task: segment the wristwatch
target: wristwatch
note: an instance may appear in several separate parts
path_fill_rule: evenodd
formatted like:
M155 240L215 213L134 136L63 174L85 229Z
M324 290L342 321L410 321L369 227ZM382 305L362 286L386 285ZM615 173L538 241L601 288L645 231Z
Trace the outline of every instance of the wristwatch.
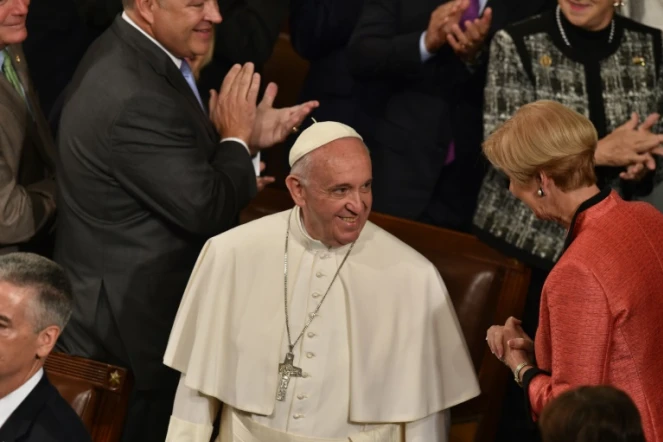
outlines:
M522 369L528 366L533 366L531 363L527 362L523 362L518 365L515 369L513 373L514 373L514 378L516 383L521 387L523 386L521 381L520 378L520 373Z

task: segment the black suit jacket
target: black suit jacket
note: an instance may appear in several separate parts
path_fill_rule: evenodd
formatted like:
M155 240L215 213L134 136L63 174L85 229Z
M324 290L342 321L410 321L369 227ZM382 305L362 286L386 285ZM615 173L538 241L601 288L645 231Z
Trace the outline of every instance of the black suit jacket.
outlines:
M58 171L60 190L58 228L54 259L66 269L73 283L75 306L72 318L60 341L60 347L71 353L127 366L135 373L137 389L160 388L176 374L161 363L170 331L184 289L201 247L208 238L234 226L239 212L256 193L255 173L247 150L237 142L219 143L219 136L173 61L159 48L119 16L114 23L90 48L73 78L63 110L58 141L59 146Z
M218 90L226 74L235 63L254 62L257 71L261 71L264 65L271 55L288 11L288 0L218 0L219 7L223 20L216 28L214 53L211 61L202 71L198 82L200 93L204 103L207 103L210 89Z
M322 0L318 1L302 0L291 0L289 25L292 45L296 52L311 63L301 94L300 101L318 100L321 106L311 115L319 121L338 121L354 127L354 116L357 105L353 92L354 80L350 72L346 48L362 10L363 0Z
M122 0L31 0L30 9L27 20L28 36L23 45L26 56L30 63L31 75L38 93L42 109L48 118L55 107L56 117L60 115L56 102L71 79L78 64L90 44L104 31L109 27L117 13L122 11Z
M48 380L46 373L32 391L12 414L0 429L0 441L7 442L91 442L91 438L79 417Z
M362 14L349 45L350 68L360 82L357 88L360 102L358 128L365 137L374 161L374 209L402 217L418 219L427 204L443 169L449 144L453 140L455 144L456 162L459 167L473 167L478 161L482 137L482 109L487 57L483 57L470 69L454 54L449 45L445 45L438 54L425 63L421 62L419 44L420 36L427 28L431 13L445 0L366 0ZM527 17L555 4L554 0L489 0L487 6L494 10L492 33L510 23ZM469 181L478 192L480 177L468 177ZM464 188L464 183L458 183L459 188Z

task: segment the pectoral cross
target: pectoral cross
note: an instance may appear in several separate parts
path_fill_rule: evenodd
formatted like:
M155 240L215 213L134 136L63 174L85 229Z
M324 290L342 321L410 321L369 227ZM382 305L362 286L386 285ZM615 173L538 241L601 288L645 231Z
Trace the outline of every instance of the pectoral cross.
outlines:
M291 377L302 377L302 369L293 365L294 358L294 354L292 352L288 352L284 358L284 362L279 364L280 385L279 386L276 397L276 400L281 401L285 401L286 393Z

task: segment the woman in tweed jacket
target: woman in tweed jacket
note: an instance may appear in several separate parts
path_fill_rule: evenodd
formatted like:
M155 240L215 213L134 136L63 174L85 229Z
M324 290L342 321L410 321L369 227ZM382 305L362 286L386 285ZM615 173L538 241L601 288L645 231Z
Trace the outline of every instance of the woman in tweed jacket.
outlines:
M663 46L661 32L615 14L612 0L560 0L557 9L513 25L497 33L491 45L488 77L485 92L484 132L487 137L522 105L541 99L558 101L588 117L596 127L600 139L596 155L598 186L612 186L625 199L630 200L651 192L652 186L663 180L662 161L655 172L648 171L656 167L652 154L659 153L663 135L657 135L657 113L663 113ZM565 237L565 229L551 222L537 220L529 209L508 192L508 178L490 166L483 182L474 219L477 235L485 242L507 254L523 261L535 269L528 302L534 311L525 314L525 320L538 317L538 296L545 276L561 254ZM637 118L644 122L638 126Z

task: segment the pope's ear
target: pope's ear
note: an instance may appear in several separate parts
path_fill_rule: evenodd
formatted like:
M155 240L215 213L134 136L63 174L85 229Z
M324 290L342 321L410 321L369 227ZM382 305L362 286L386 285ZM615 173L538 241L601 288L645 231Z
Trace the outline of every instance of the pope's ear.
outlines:
M304 186L301 178L294 175L290 175L286 177L285 183L295 204L301 207L304 205Z

